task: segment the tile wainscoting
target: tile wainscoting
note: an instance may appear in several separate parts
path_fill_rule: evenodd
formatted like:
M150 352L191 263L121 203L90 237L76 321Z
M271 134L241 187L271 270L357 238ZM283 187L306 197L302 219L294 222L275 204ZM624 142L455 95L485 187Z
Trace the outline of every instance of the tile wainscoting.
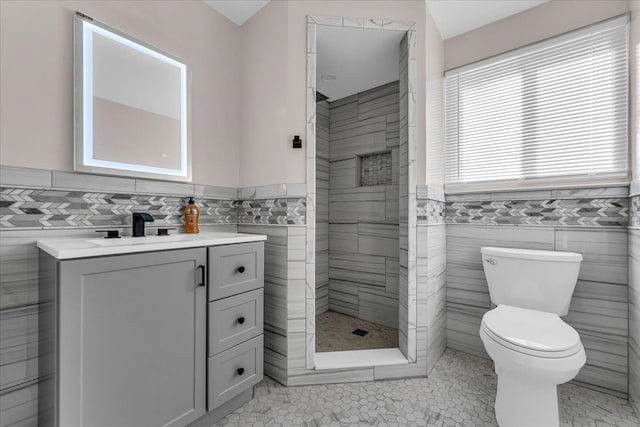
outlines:
M396 81L336 100L329 102L328 251L328 298L329 310L398 329L399 247L399 110L399 82ZM372 180L382 180L375 170L367 172L364 155L381 152L388 154L388 182L369 185L363 181L362 174L369 174ZM317 188L317 208L316 231L323 226L319 215L325 207L321 205L324 192ZM322 135L318 130L317 143L317 169L322 168ZM316 267L316 279L321 272L320 267L324 265L319 263ZM318 116L318 128L324 121Z
M629 399L637 414L640 414L640 194L635 194L630 197L629 245L629 289L628 293L629 299L629 349L628 353L629 361ZM639 189L640 187L640 180L636 180Z
M435 364L443 353L446 347L446 226L444 220L444 194L434 194L432 187L421 186L417 188L417 294L418 299L417 308L417 327L418 337L426 341L418 346L418 358L426 351L427 373L431 372Z
M628 187L611 188L458 195L447 196L445 215L447 242L446 305L448 347L488 358L479 336L482 315L492 307L481 261L480 248L484 246L495 246L580 252L584 258L568 315L563 319L579 332L587 353L587 363L575 380L576 383L624 397L628 394L628 343L629 339L628 274L628 238L629 210Z
M265 370L276 379L281 379L278 358L272 356L283 336L286 344L286 321L283 328L279 314L287 316L288 302L292 317L295 305L295 290L304 289L304 227L306 215L305 184L284 184L239 189L112 177L0 166L0 426L37 426L38 358L38 250L35 244L38 239L69 237L96 238L95 229L118 229L125 235L130 232L131 212L147 212L154 216L155 222L148 229L148 234L153 234L156 227L182 227L182 209L191 195L200 208L200 230L256 233L269 235L265 247L265 304L270 308L265 314L265 332L269 350L265 353ZM297 321L304 323L304 296L302 296L302 320Z

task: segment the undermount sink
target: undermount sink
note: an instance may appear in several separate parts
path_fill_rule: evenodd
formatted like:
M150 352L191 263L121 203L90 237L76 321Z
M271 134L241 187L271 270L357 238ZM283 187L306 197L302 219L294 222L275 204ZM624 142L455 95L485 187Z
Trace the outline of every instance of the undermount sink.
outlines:
M198 234L174 234L176 235L158 236L130 237L115 238L109 239L104 238L100 239L92 239L86 241L99 246L125 246L136 245L155 244L167 242L173 242L186 241L198 239Z

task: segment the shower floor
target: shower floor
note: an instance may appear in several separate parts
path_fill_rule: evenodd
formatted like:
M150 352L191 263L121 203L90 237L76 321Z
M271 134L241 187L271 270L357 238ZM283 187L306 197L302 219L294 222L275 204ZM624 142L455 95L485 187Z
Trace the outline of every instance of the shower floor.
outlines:
M316 316L316 352L346 351L371 349L390 348L398 348L398 330L394 328L363 320L339 313L331 311L326 312ZM356 329L361 329L369 332L363 337L351 333Z

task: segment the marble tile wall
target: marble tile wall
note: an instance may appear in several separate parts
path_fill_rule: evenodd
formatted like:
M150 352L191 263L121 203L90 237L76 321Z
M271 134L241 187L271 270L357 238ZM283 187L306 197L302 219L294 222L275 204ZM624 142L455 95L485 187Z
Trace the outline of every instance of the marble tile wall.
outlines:
M415 73L416 65L414 49L415 45L415 33L408 31L400 43L399 67L400 101L399 124L400 122L399 143L399 214L400 236L399 243L400 249L399 272L399 310L400 314L399 329L399 348L411 362L418 360L417 355L418 336L417 331L417 303L416 272L417 266L416 255L417 251L416 208L416 174L415 170L416 150L416 98Z
M417 354L418 359L426 357L427 371L429 374L446 348L446 242L446 226L444 222L444 195L440 189L440 195L436 195L425 187L418 187L417 206L417 330L418 343Z
M640 194L634 194L630 199L629 249L629 346L628 350L629 364L629 399L637 414L640 414Z
M329 110L329 102L325 101L316 102L316 220L315 258L316 262L315 273L315 288L316 296L315 313L319 314L329 310L329 169L329 133L330 129Z
M484 195L463 195L447 196L446 224L446 264L446 331L448 347L487 357L478 333L482 315L492 307L481 261L480 248L484 246L494 246L580 252L584 258L568 315L563 319L579 332L587 353L587 363L574 382L621 396L627 397L627 368L628 322L628 251L626 186L616 188L576 190L555 190L553 195L542 192L496 193ZM466 215L470 223L459 224L459 206L489 206L492 201L507 201L518 200L518 210L494 213L496 220L507 217L507 222L485 222L484 215L476 212ZM520 221L529 211L535 215L545 203L552 205L545 213L553 211L558 206L575 206L557 211L563 215L569 213L572 219L570 227L556 219L544 223ZM592 220L592 215L601 209L600 218L618 218L604 225Z
M394 82L330 102L329 107L328 244L329 310L338 312L391 327L398 328L398 278L399 244L398 216L399 82ZM372 154L377 157L380 151L388 152L390 163L389 184L371 185L362 181L363 170L366 166L366 156ZM318 108L317 167L319 175L323 164L323 151L322 108ZM316 201L317 212L322 213L321 199L325 196L320 187L323 183L317 175ZM320 217L316 217L316 234L320 233ZM319 287L318 276L316 272L316 293ZM316 249L319 241L316 235Z

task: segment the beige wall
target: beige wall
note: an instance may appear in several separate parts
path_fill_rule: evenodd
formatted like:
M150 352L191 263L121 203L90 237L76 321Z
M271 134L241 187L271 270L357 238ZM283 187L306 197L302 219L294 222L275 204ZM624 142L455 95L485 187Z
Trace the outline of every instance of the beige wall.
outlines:
M240 114L237 99L240 80L238 50L239 42L238 27L201 2L197 1L0 1L0 163L4 165L69 171L73 170L73 86L72 65L73 57L72 24L73 12L77 10L184 59L192 68L192 112L193 180L198 183L223 186L237 186L239 174L239 142Z
M417 43L418 60L417 79L418 88L417 113L419 118L417 139L419 148L418 183L423 183L425 174L424 150L425 138L425 48L424 44L425 26L425 3L421 1L293 1L272 1L242 27L243 35L244 83L250 87L264 88L268 84L267 94L252 89L243 92L242 132L241 163L251 167L244 167L240 181L242 186L269 184L283 182L305 182L305 150L295 150L291 148L292 135L301 135L306 148L306 15L345 16L415 21L417 25ZM254 60L247 56L248 51L267 50L268 54L260 55L261 61ZM263 115L270 110L270 120L264 119ZM256 162L264 163L256 166Z
M305 178L289 179L289 169L300 158L304 159L304 150L293 150L290 143L288 122L287 99L287 6L286 2L273 1L241 27L241 62L242 66L240 98L241 120L240 143L240 158L241 172L239 182L240 187L292 182L305 182ZM303 139L303 145L306 145L304 133L298 133ZM298 107L304 110L306 103Z
M445 69L448 70L529 44L538 41L627 12L630 6L629 0L552 0L544 4L450 39L445 41Z
M634 181L640 179L640 1L636 0L630 0L631 18L630 51L630 64L631 72L630 76L631 86L631 133L632 159L632 172Z
M444 139L444 84L443 80L444 62L444 47L442 38L435 25L427 9L426 14L425 34L426 54L426 132L426 184L431 185L437 188L442 188L444 184L444 156L445 152ZM425 158L424 145L418 143L418 159ZM418 175L418 184L423 183Z

